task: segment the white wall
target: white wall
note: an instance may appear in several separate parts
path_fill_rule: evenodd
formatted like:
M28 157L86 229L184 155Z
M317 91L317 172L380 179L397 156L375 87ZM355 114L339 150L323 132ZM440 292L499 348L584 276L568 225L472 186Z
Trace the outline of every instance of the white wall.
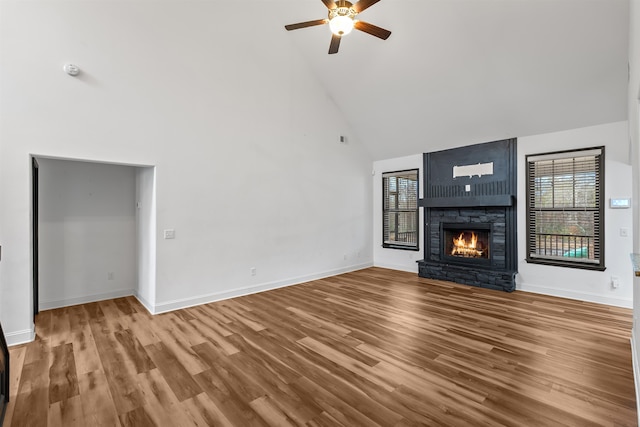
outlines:
M136 281L135 227L135 194L134 167L39 158L39 306L41 310L133 294Z
M2 246L0 319L11 343L28 340L33 336L31 304L30 153L51 157L156 167L156 283L154 312L294 283L372 265L371 159L342 118L339 110L307 68L304 60L280 26L258 19L271 2L250 2L250 6L233 3L205 2L133 2L69 1L48 0L27 2L3 0L0 18L0 118L0 242ZM74 79L61 70L67 60L76 63L83 72ZM246 21L240 38L235 19L218 19L222 16L242 16ZM175 228L175 240L162 240L161 231ZM347 135L349 144L338 144L338 135ZM256 267L256 276L250 276L250 267Z
M640 0L630 0L629 70L628 109L629 117L630 153L633 169L633 176L632 180L633 192L632 200L633 208L633 253L640 253L640 110L639 106L640 92ZM638 358L640 353L640 277L633 277L634 286L633 301L633 317L632 346L635 382L636 386L636 400L638 407L639 425L640 423L640 362Z
M627 121L541 135L518 138L517 146L518 160L518 250L520 261L518 266L517 289L631 308L633 291L632 268L629 256L633 249L631 236L625 238L620 236L620 228L632 229L632 209L612 209L608 207L610 198L630 198L632 193ZM572 149L593 147L605 145L605 189L603 201L606 205L605 212L605 264L606 268L604 272L531 264L524 261L526 254L526 238L525 159L525 155ZM611 287L611 276L618 276L621 284L616 290Z
M382 173L412 169L419 169L419 197L423 198L423 180L422 169L423 157L421 153L416 155L377 161L373 163L373 225L372 233L374 242L373 247L374 266L417 273L418 269L417 261L423 259L424 249L424 222L423 209L420 209L419 228L419 251L405 250L387 248L383 248L382 229Z
M135 181L136 185L136 250L138 263L137 274L137 286L135 292L136 296L152 314L155 310L156 298L156 231L155 167L141 167L136 169Z

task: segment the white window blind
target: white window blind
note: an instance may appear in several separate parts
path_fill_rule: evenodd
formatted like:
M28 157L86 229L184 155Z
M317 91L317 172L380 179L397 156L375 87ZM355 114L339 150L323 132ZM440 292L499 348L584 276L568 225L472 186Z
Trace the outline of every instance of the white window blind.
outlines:
M418 249L418 224L419 218L418 195L418 169L413 170L383 173L383 247L403 249Z

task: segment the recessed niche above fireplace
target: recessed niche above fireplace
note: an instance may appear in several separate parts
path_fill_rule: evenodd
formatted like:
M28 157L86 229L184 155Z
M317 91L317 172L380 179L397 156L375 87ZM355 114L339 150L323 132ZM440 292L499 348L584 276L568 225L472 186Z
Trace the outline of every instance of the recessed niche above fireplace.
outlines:
M425 195L421 203L425 216L424 259L419 262L419 276L428 278L451 281L475 286L508 291L515 290L515 276L517 272L517 253L516 200L517 178L516 140L512 139L424 154L424 183ZM482 166L482 173L468 167L475 164ZM490 174L484 170L491 164ZM462 164L464 173L458 173Z

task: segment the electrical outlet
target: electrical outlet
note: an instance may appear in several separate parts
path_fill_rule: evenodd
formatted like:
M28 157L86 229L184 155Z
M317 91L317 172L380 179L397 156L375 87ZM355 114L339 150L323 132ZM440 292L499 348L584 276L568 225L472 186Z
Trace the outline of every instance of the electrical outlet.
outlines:
M611 286L613 289L617 289L618 288L620 284L620 280L618 276L611 276Z
M108 280L114 280L114 273L112 272L108 272L107 277Z
M250 270L250 275L252 276L256 276L257 272L256 268L255 267L251 267Z
M165 229L164 232L164 239L175 239L175 230L171 229Z

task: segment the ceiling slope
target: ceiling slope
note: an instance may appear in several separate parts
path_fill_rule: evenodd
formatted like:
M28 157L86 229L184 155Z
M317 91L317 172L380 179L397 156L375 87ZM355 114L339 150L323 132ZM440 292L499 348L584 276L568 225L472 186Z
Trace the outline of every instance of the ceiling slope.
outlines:
M626 101L628 49L628 0L383 0L358 17L393 31L391 37L385 41L356 32L344 37L338 55L327 55L328 25L287 34L348 121L354 133L367 146L374 160L413 154L499 139L545 133L623 120L627 119ZM293 21L323 17L326 10L320 0L300 2L292 1L277 2L283 7L292 6L285 15Z

